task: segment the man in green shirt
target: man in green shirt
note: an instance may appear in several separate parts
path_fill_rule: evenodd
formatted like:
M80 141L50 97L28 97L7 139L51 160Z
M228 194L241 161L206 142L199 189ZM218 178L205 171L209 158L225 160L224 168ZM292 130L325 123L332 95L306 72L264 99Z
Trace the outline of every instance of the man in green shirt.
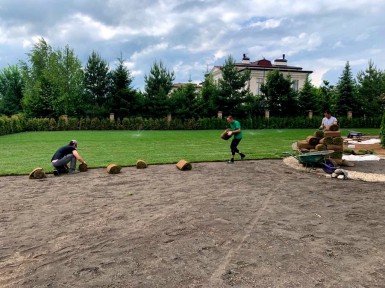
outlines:
M234 162L234 158L236 152L240 155L242 161L245 157L245 154L241 153L238 149L237 147L241 140L242 140L243 134L242 134L240 122L234 119L233 118L232 116L228 116L226 119L229 124L230 128L226 130L229 136L234 135L233 139L230 146L231 154L231 158L228 162L229 164L233 164Z

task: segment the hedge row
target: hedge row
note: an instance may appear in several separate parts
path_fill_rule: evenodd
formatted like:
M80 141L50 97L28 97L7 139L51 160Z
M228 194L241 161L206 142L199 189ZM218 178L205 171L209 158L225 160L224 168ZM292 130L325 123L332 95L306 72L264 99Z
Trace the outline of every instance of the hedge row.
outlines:
M227 127L226 119L211 118L189 119L185 120L177 119L173 119L169 122L167 118L157 119L147 119L139 117L133 118L126 118L119 120L112 121L109 119L87 118L70 118L66 119L62 118L57 119L51 118L25 118L18 115L10 117L4 116L0 117L0 135L4 135L21 132L30 131L53 131L76 130L194 130L223 129ZM316 117L310 119L302 117L288 118L277 118L273 117L268 119L261 117L253 117L255 118L239 119L243 129L278 129L301 128L315 128L319 126L321 122L321 117ZM380 128L382 118L356 118L351 119L343 118L338 119L341 127L348 128Z

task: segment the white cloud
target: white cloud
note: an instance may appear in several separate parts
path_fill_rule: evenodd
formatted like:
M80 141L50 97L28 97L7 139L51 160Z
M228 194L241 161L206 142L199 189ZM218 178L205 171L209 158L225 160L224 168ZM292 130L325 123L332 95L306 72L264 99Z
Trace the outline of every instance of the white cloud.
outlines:
M222 65L227 56L231 55L238 61L244 52L254 61L263 58L273 60L285 53L290 65L302 67L306 70L314 70L313 77L320 84L324 77L339 74L348 60L355 69L364 69L370 59L381 69L385 69L385 40L383 33L385 26L382 13L385 9L385 0L371 0L370 5L365 0L316 0L312 1L292 0L263 1L259 0L242 1L186 0L108 0L27 1L19 0L2 0L0 4L1 15L0 24L0 69L10 64L15 64L29 52L36 40L42 37L54 48L59 48L69 45L77 53L84 65L92 50L96 51L109 63L113 63L122 53L124 58L128 59L125 65L135 77L135 86L143 87L143 75L152 68L153 62L161 60L168 67L174 67L178 81L187 81L191 75L192 79L203 79L203 73L214 65ZM330 82L336 82L335 76Z
M91 37L96 39L97 40L101 39L104 40L108 40L112 38L117 35L118 31L118 28L108 26L98 21L96 21L90 17L90 16L78 13L73 16L73 19L74 23L69 27L67 28L83 27L83 29L90 32Z
M355 39L357 41L364 41L370 38L370 35L367 33L364 33L357 35Z
M169 43L158 43L158 44L150 46L147 47L139 52L134 52L131 58L132 59L134 60L147 55L155 55L160 51L164 51L169 47L168 44ZM154 58L156 58L155 56Z
M333 46L333 48L343 48L344 46L342 42L343 41L337 41Z
M265 21L261 21L255 22L250 24L250 27L259 27L262 29L271 29L279 27L281 25L282 19L269 19Z
M316 33L308 34L303 32L296 36L291 36L283 37L280 42L281 47L290 47L294 54L304 50L313 50L320 46L322 42L321 36Z
M229 55L228 52L224 51L220 49L221 50L217 50L214 54L214 58L213 60L215 61L219 59L221 59Z

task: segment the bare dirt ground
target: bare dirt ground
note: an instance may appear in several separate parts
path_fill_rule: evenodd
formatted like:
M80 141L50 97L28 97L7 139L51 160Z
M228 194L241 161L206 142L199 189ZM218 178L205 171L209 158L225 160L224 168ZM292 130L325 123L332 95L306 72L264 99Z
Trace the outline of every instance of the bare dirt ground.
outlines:
M51 175L42 180L29 180L27 176L0 177L1 208L0 225L0 287L286 287L384 287L385 279L385 183L330 179L316 173L308 173L294 169L284 164L282 160L237 161L233 166L222 162L206 163L194 163L192 171L180 171L173 165L150 166L142 170L131 167L124 167L121 174L109 175L105 169L94 169L76 175L55 177Z

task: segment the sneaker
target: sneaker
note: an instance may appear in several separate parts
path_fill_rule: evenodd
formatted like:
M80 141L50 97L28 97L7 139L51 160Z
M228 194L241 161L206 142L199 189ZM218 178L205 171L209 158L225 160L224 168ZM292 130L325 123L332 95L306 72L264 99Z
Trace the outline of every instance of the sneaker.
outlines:
M241 159L242 161L244 159L246 155L242 153L240 153Z
M67 173L70 175L76 174L80 172L75 170L71 170Z
M231 160L227 161L228 164L234 164L234 159L229 159Z
M53 172L54 176L60 176L60 174L58 170L54 169Z

